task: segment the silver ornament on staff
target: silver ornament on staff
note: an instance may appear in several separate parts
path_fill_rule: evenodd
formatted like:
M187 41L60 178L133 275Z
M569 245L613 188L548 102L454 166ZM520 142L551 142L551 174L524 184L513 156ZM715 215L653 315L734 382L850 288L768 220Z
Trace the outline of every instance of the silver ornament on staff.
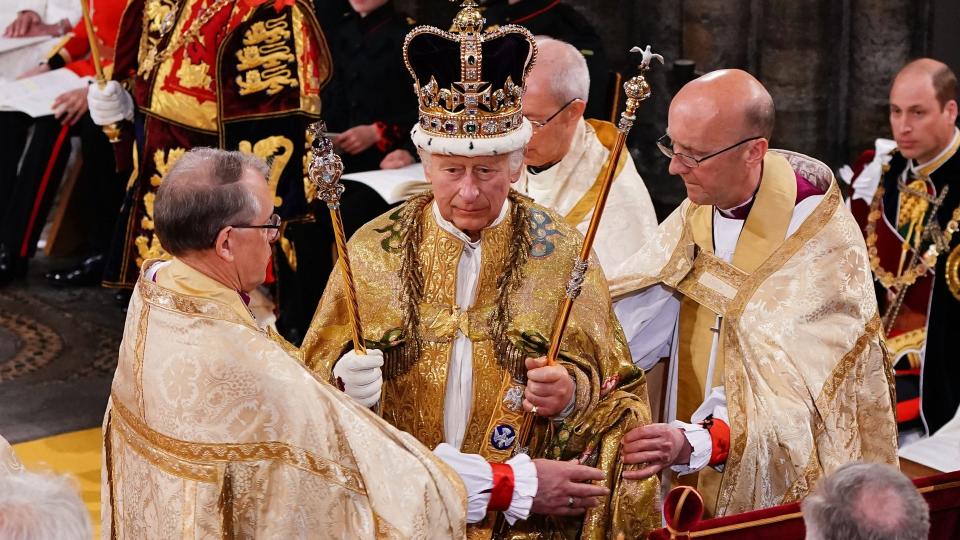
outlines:
M325 202L329 211L334 233L339 265L344 284L349 314L351 320L354 351L360 354L366 354L363 337L356 292L340 210L340 200L345 189L340 180L343 170L343 165L339 156L334 152L333 143L325 134L326 127L323 121L311 124L307 131L312 137L312 155L308 168L308 178L317 188L317 197Z

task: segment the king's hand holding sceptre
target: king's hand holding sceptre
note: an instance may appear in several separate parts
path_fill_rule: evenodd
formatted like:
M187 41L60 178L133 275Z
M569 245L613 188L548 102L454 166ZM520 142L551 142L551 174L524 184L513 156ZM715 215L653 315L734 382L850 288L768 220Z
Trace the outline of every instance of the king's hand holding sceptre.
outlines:
M308 134L312 136L312 154L308 170L310 180L317 188L317 198L325 202L329 211L333 227L338 258L337 265L340 269L347 298L346 302L352 328L353 351L347 353L333 370L338 386L366 407L372 407L379 402L382 383L381 368L383 364L383 356L381 351L374 349L367 350L364 343L355 287L340 210L340 199L345 189L340 180L343 170L342 160L334 151L332 141L324 135L326 127L323 122L316 122L308 127Z
M613 179L616 167L612 165L617 163L623 150L627 136L635 121L635 113L641 102L647 99L651 94L651 88L644 77L654 59L663 64L663 56L653 53L649 44L645 49L633 47L630 52L639 52L643 56L639 65L639 74L624 83L624 90L627 97L624 111L621 115L617 128L618 134L605 166L606 174L603 179L589 226L585 234L579 257L574 264L561 307L556 316L548 354L545 358L527 360L527 369L556 366L560 351L560 346L575 300L579 296L589 265L589 258ZM526 417L520 431L518 451L525 451L535 415L551 417L560 411L545 410L541 404L547 399L556 398L555 396L538 395L536 382L527 385L525 392L524 408L532 413Z

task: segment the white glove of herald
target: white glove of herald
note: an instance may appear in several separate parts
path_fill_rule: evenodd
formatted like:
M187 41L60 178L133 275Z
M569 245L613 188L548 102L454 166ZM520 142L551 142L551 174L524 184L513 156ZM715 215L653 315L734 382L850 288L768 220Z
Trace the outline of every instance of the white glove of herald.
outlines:
M368 349L364 355L351 351L343 355L335 365L333 369L334 376L343 387L344 392L367 408L374 407L381 397L382 379L382 372L381 368L384 362L382 351L375 349Z
M97 125L104 126L124 120L132 121L134 114L134 106L132 96L116 81L108 81L102 89L98 84L90 85L87 98L89 110L92 119Z

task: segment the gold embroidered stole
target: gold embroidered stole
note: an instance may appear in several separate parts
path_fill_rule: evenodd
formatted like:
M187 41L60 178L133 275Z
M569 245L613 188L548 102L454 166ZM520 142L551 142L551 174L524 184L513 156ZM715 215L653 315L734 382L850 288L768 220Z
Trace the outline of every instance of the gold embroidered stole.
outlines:
M463 332L472 342L472 376L473 402L462 448L463 452L478 453L487 446L488 425L502 395L498 392L510 375L497 361L488 323L497 293L496 282L504 267L510 245L511 221L509 217L497 226L483 231L481 267L478 279L475 305L465 310L456 304L457 267L464 247L463 242L438 226L428 208L422 216L424 233L420 251L421 272L425 279L423 298L420 306L423 347L420 359L406 372L385 380L382 395L383 417L393 425L411 434L431 449L444 440L443 414L449 364L457 331ZM503 455L485 455L489 460L502 461L509 457L508 452Z
M692 271L678 284L678 290L683 293L679 322L678 378L676 414L678 419L687 422L703 401L706 389L725 384L726 379L722 325L727 303L735 297L743 280L763 263L784 242L796 201L796 181L793 169L785 158L768 152L764 159L762 178L756 198L736 244L732 266L713 254L713 206L700 206L694 209L688 221L698 251ZM721 475L706 467L699 476L699 483L708 511L714 510ZM720 335L711 381L707 381L714 331ZM718 314L721 320L716 328Z
M575 227L593 210L602 185L603 179L609 168L609 154L591 186L564 217L565 222ZM595 130L597 138L608 151L612 149L618 133L616 126L609 122L587 118L586 122ZM619 157L614 174L614 181L622 171L629 153L625 150Z

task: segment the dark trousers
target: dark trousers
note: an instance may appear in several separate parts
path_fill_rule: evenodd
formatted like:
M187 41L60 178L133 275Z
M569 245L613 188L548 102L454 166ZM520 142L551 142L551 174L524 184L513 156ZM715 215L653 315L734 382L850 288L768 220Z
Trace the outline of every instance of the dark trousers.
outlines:
M61 182L72 147L71 136L77 135L81 138L83 165L74 190L86 218L84 222L85 252L103 252L109 243L111 232L122 198L124 181L115 172L113 152L110 143L87 114L76 124L65 131L58 120L51 116L34 119L20 112L0 112L0 192L0 241L12 256L26 258L32 256Z

